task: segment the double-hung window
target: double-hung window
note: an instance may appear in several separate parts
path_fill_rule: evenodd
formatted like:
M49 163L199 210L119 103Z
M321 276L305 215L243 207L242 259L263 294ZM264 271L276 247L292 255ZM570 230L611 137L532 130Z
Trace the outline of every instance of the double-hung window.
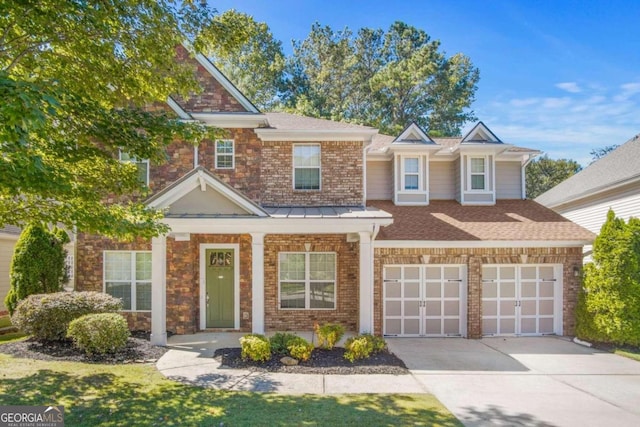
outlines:
M321 152L319 144L297 144L293 146L293 168L294 190L320 190L321 174L320 168L321 162Z
M124 163L131 163L136 165L138 173L138 177L139 181L145 185L149 184L149 159L137 159L136 157L132 156L125 152L121 151L119 153L119 160Z
M336 309L336 253L301 253L281 252L279 256L279 300L281 309Z
M420 163L418 157L404 157L404 181L403 190L419 190L420 170Z
M234 140L217 140L215 144L215 165L216 169L234 169Z
M104 251L104 289L106 293L115 297L123 300L123 309L129 311L151 311L151 251Z
M470 179L470 190L487 190L487 172L486 157L470 157L469 161Z

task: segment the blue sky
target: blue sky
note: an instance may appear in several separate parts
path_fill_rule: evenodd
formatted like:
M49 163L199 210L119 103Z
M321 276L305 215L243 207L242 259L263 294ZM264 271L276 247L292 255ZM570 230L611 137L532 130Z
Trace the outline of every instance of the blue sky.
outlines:
M493 130L503 141L542 150L554 158L572 158L585 165L589 163L591 149L624 142L640 131L640 1L546 0L492 1L452 0L396 1L324 0L209 0L221 12L233 8L251 15L258 21L267 23L276 38L282 41L285 52L290 53L292 39L299 40L307 37L312 23L317 21L334 29L370 27L387 29L393 21L400 20L426 31L433 38L442 41L442 49L449 55L459 52L466 54L480 70L481 77L473 108L477 117Z

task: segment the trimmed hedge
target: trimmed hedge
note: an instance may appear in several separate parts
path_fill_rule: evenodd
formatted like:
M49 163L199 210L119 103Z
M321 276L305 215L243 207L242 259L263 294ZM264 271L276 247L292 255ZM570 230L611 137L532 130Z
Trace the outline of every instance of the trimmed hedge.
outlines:
M75 346L82 350L88 355L99 354L114 353L125 347L130 334L126 320L120 314L114 313L99 313L85 315L71 321L67 331L67 337L72 339Z
M345 346L346 351L344 355L345 359L346 359L353 363L356 359L364 359L368 358L373 354L383 351L386 347L386 343L383 338L369 334L364 334L350 338L346 341Z
M344 336L345 330L343 326L338 324L327 323L321 326L316 325L315 330L318 337L318 345L323 348L331 350L340 340Z
M314 345L310 343L302 337L296 336L294 337L296 338L289 340L287 348L291 357L302 361L306 361L310 358L312 353L314 349Z
M277 354L286 355L290 354L288 348L291 342L299 337L295 334L283 332L277 332L269 339L272 353Z
M256 334L249 334L240 338L241 348L241 355L244 360L248 359L259 362L269 360L271 357L271 348L269 340L264 335Z
M56 293L31 295L19 303L11 319L12 323L25 333L31 335L37 340L48 341L61 341L66 340L68 326L71 321L87 314L106 313L112 313L119 312L122 308L121 300L104 293L94 292L58 292Z

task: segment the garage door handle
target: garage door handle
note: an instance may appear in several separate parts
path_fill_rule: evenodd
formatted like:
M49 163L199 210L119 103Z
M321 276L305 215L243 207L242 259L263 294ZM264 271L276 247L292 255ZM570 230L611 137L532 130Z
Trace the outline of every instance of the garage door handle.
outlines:
M446 281L451 282L462 282L462 279L449 279Z
M388 283L399 283L399 280L393 279L384 279L383 282Z

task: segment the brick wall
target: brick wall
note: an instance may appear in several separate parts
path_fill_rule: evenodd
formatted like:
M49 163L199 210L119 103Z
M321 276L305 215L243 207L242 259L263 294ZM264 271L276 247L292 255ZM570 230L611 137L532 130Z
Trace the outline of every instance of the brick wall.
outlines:
M149 186L153 193L161 190L183 176L194 168L194 147L190 144L183 142L175 141L166 148L167 154L167 161L160 165L150 164L149 181Z
M264 141L262 151L261 183L262 187L262 204L266 206L360 206L363 202L363 171L362 167L363 147L361 142L352 141L342 142L338 141L321 143L321 190L293 190L293 151L292 142L282 141Z
M481 326L482 320L482 308L481 304L482 292L481 272L483 264L563 264L563 334L569 336L575 334L575 323L574 312L577 301L577 295L581 285L579 277L575 277L573 273L574 267L582 268L582 248L485 248L463 249L384 249L376 248L375 252L374 271L374 328L376 334L382 334L382 276L382 272L384 264L423 264L423 256L429 256L427 264L467 264L468 275L467 282L468 286L467 305L468 314L467 319L468 338L480 338L482 334ZM524 263L522 255L527 255Z
M265 326L267 331L287 331L312 330L315 323L321 323L329 322L342 324L348 331L358 331L358 312L359 266L358 243L347 243L345 235L267 235L265 239ZM280 310L278 302L278 253L283 252L305 252L305 243L310 243L310 252L336 252L337 266L337 306L335 310Z

